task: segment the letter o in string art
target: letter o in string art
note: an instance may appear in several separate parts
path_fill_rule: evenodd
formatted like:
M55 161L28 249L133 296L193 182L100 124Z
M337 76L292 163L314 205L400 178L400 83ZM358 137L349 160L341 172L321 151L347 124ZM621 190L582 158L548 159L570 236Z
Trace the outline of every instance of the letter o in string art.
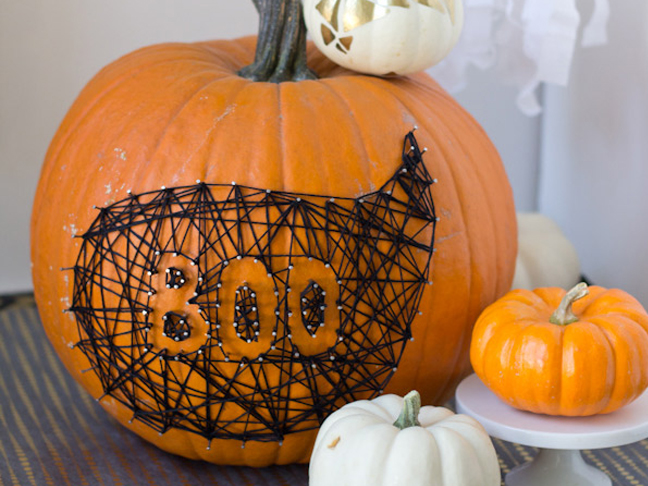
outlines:
M133 418L162 433L174 427L212 439L282 441L286 434L317 428L329 414L347 401L377 396L392 377L411 335L411 326L429 277L436 219L430 177L412 132L405 137L401 167L380 189L355 199L296 194L232 184L206 184L168 188L131 196L99 210L99 214L83 238L74 273L73 311L78 325L79 340L76 346L86 355L106 394L133 410Z

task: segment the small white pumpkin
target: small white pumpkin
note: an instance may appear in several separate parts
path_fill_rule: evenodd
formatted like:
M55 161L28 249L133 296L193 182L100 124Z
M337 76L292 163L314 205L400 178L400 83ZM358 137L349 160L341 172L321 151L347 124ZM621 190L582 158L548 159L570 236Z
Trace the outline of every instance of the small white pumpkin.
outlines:
M499 486L501 480L497 456L489 436L478 422L465 415L457 415L443 407L421 406L419 393L414 391L402 398L395 395L384 395L370 401L364 400L345 405L326 419L318 434L312 455L309 470L309 486Z
M379 75L397 74L402 75L418 72L428 68L442 60L456 44L463 26L463 0L303 0L304 20L315 45L332 61L346 68L363 73Z
M518 229L518 251L515 274L512 289L520 288L530 290L543 287L552 287L571 288L581 281L581 269L576 249L553 220L539 213L517 213Z

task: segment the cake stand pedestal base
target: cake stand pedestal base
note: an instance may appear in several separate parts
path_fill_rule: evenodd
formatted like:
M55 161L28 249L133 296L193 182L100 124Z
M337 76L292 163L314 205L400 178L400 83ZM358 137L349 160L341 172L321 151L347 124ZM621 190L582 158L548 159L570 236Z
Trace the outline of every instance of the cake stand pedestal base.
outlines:
M586 463L583 459L580 451L573 450L540 449L533 461L528 462L515 468L505 476L505 486L554 486L558 485L581 486L612 486L612 481L608 476L596 468Z

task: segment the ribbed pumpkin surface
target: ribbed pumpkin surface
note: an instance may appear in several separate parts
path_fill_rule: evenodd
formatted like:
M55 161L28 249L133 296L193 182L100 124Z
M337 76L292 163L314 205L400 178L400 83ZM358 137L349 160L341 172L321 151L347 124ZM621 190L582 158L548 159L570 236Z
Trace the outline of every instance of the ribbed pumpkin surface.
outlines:
M532 290L515 289L488 307L479 318L474 329L471 350L471 358L475 372L490 389L505 402L516 408L542 414L565 416L587 416L613 412L639 397L648 386L648 315L640 303L633 297L622 290L591 286L587 295L574 302L573 311L577 320L561 326L550 322L551 315L558 307L566 293L564 289L549 287Z
M471 327L482 310L509 289L513 274L516 251L515 213L511 191L497 152L479 125L426 74L392 80L358 75L339 68L310 48L309 61L321 80L276 84L251 82L235 75L237 70L253 61L255 39L152 46L132 53L103 69L80 94L58 131L47 154L34 205L32 224L33 276L39 310L49 338L71 373L95 398L105 394L96 373L83 371L91 365L81 350L69 347L80 339L73 313L64 313L72 304L74 273L60 269L74 267L83 241L81 237L98 215L97 209L128 198L127 189L135 195L168 187L196 185L196 179L211 184L238 184L290 193L355 198L379 189L399 168L404 135L417 124L416 136L421 146L429 149L424 158L428 172L439 181L431 187L438 217L436 240L429 278L434 284L426 287L412 326L413 342L408 342L395 374L385 391L403 395L412 388L420 391L424 403L442 403L450 397L459 381L469 370L468 353ZM172 428L162 436L138 420L128 424L134 413L109 395L100 401L109 412L137 434L171 452L218 463L260 466L308 460L316 430L287 435L282 445L249 441L244 448L230 440L214 440L208 451L206 438ZM156 306L183 305L186 295L159 294Z

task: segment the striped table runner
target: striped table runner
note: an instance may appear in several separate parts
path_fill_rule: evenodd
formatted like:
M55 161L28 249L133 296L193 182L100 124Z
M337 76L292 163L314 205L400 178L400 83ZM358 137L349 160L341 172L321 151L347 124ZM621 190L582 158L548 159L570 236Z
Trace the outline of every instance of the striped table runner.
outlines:
M260 469L237 467L225 467L187 460L162 452L120 426L67 374L44 334L32 300L0 309L0 486L9 485L84 485L129 486L148 485L171 486L186 485L241 486L306 486L308 482L307 466L301 465ZM585 459L608 474L616 485L648 485L648 440L624 447L584 452ZM535 452L532 448L494 440L503 474L532 458Z

